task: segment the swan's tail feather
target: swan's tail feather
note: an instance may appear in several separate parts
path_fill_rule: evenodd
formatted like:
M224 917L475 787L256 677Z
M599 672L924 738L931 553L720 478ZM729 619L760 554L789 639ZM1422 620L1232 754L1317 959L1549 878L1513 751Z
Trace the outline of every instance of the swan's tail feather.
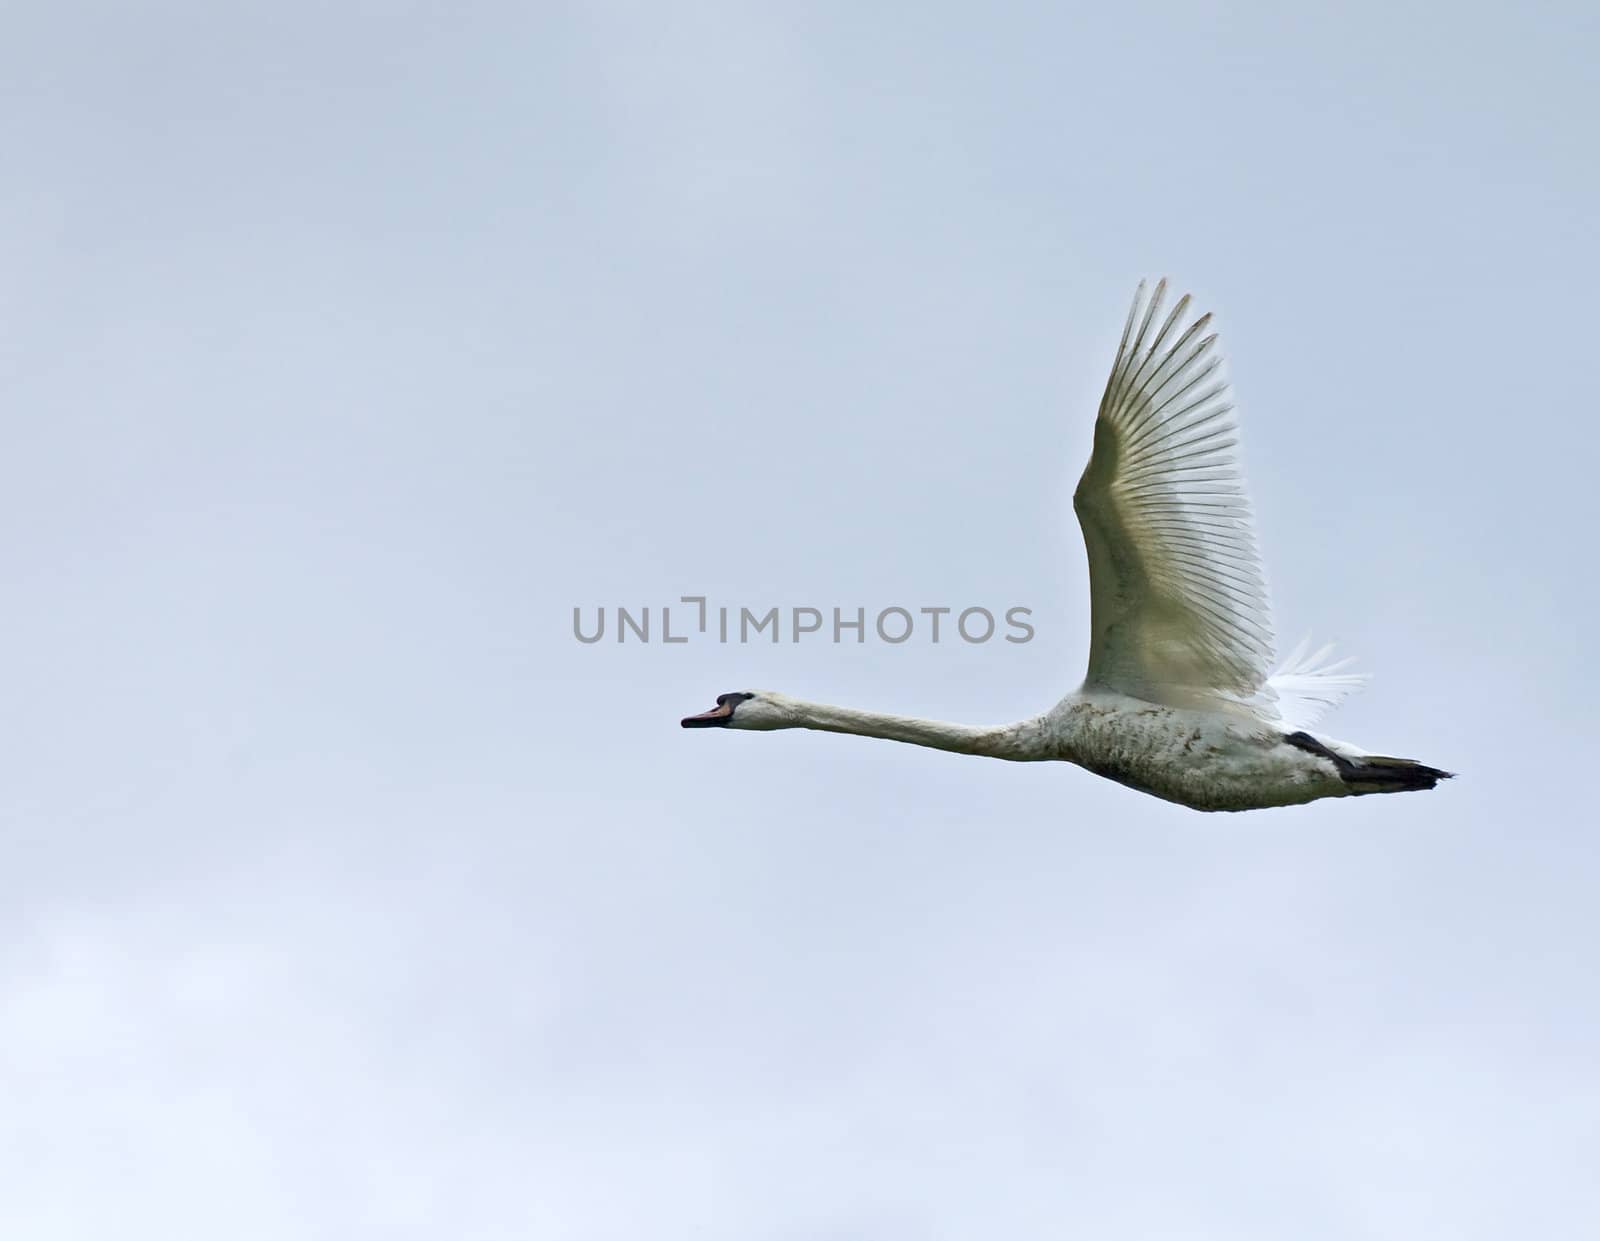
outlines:
M1295 732L1284 737L1287 743L1295 747L1331 760L1338 769L1341 780L1348 786L1350 794L1359 795L1433 789L1440 780L1453 778L1454 773L1426 765L1416 760L1384 756L1342 753L1304 732Z

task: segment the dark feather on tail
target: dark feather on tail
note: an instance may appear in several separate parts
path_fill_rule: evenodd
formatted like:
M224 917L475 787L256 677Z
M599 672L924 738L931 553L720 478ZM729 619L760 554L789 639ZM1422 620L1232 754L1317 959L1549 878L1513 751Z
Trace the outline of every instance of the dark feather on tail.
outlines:
M1384 793L1433 789L1439 780L1452 778L1454 774L1408 759L1369 755L1352 759L1338 753L1305 732L1297 732L1284 736L1288 744L1332 761L1338 769L1341 778L1353 794Z

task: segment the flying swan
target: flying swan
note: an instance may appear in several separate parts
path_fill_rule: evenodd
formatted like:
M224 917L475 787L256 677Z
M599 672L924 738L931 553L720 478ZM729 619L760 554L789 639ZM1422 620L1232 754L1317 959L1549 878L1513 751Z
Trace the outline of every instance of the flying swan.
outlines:
M1384 757L1308 731L1322 714L1365 682L1328 659L1329 647L1308 656L1304 643L1274 671L1274 639L1269 604L1238 453L1237 424L1206 313L1184 326L1191 297L1182 296L1157 327L1167 285L1163 279L1147 302L1140 282L1098 414L1092 454L1073 497L1089 560L1092 634L1084 686L1041 715L1006 725L972 726L854 710L757 690L721 694L714 709L683 719L682 727L763 730L802 728L877 737L944 750L1018 761L1062 760L1154 796L1202 811L1237 811L1305 803L1322 798L1428 789L1452 774L1408 759Z

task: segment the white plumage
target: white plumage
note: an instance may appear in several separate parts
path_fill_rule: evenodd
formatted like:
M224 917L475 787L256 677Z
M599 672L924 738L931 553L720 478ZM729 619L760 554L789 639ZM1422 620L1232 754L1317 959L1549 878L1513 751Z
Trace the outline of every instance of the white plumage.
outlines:
M1409 760L1364 754L1357 746L1311 736L1304 730L1364 682L1324 647L1312 653L1304 641L1277 667L1271 612L1239 456L1239 435L1208 313L1189 320L1186 294L1163 316L1166 286L1162 280L1147 301L1140 283L1096 420L1093 452L1073 497L1090 568L1091 622L1089 665L1083 686L1049 711L1009 726L971 727L808 703L764 690L721 695L716 709L684 720L684 726L765 730L798 727L876 736L943 749L1017 760L1064 760L1170 801L1205 810L1237 810L1299 803L1323 797L1429 788L1450 774Z

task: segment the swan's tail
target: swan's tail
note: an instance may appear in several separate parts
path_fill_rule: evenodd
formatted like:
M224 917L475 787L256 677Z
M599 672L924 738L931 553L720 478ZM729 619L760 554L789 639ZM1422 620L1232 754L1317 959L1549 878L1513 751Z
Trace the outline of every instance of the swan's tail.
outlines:
M1433 789L1440 780L1453 778L1454 773L1422 764L1415 760L1339 751L1304 732L1296 732L1285 736L1286 743L1330 760L1338 767L1340 777L1353 795Z

